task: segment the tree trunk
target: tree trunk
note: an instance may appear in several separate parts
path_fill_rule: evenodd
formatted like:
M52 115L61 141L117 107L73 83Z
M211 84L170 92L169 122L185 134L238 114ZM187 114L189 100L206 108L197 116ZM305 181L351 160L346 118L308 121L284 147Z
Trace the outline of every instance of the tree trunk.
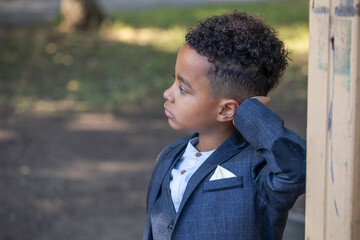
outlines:
M67 31L80 31L78 30L84 31L92 29L98 29L104 17L103 12L97 4L95 0L61 0L61 7L62 21L60 25L61 28Z

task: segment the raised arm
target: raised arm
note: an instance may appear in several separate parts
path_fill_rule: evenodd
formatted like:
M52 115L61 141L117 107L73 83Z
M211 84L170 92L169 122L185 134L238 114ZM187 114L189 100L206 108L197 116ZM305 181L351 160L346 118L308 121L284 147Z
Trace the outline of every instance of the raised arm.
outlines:
M264 200L274 207L279 210L289 210L293 205L298 196L305 192L305 174L306 152L306 145L305 141L292 131L283 127L283 120L262 103L264 99L257 100L254 97L246 100L237 108L234 123L237 129L254 149L252 171L252 175L253 181Z

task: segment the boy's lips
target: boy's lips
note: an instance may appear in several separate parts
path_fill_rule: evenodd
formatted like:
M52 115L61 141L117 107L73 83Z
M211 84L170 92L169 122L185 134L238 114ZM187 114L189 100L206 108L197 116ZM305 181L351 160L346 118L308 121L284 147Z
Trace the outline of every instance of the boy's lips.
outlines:
M164 107L165 115L169 118L174 118L174 115L169 111L165 105L164 103Z

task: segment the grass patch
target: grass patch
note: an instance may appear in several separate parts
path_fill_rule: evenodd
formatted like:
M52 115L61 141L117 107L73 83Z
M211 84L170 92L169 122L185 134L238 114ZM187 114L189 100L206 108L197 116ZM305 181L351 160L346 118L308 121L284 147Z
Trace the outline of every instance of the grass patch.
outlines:
M308 9L309 8L308 1L300 0L293 1L270 2L254 3L244 3L220 5L216 4L205 6L195 6L181 8L165 7L136 11L120 11L111 17L115 24L124 25L128 25L137 28L164 28L162 29L177 27L194 27L197 23L205 18L231 12L235 10L247 12L261 17L270 24L276 27L284 25L290 26L300 24L307 24L309 16Z
M293 52L293 61L284 79L284 84L298 82L294 86L306 90L306 75L307 41L308 5L307 1L294 1L267 3L247 3L239 4L202 6L178 8L158 8L136 11L119 12L111 16L114 25L109 29L96 32L77 34L68 34L60 32L55 26L41 26L0 30L0 44L3 48L0 52L0 108L12 108L15 112L20 113L31 111L56 111L60 109L69 109L79 111L89 110L116 111L125 106L143 105L147 107L158 106L162 101L162 91L172 83L172 76L178 48L183 44L186 29L195 26L200 20L213 15L217 15L235 10L257 13L279 30L281 37ZM302 99L305 92L301 89L298 97ZM291 98L297 98L293 91Z

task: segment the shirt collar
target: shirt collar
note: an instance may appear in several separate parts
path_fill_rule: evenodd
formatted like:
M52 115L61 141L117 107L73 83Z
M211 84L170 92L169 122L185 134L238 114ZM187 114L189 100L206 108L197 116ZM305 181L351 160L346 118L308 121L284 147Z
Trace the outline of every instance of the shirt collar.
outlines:
M199 138L197 137L196 137L188 141L188 143L187 146L183 155L184 157L188 157L194 159L205 159L209 157L216 149L210 151L204 152L200 152L201 153L200 157L196 157L196 153L198 153L199 152L195 147L195 145L199 142Z

